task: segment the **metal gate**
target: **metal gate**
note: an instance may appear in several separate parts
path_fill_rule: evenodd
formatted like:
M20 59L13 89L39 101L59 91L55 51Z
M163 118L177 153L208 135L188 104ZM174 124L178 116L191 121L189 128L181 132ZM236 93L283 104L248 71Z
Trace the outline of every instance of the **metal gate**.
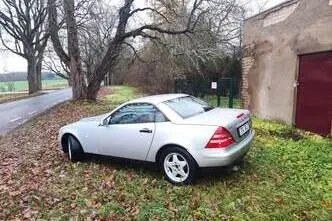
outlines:
M192 95L196 97L199 97L207 101L211 104L215 106L222 107L226 107L233 108L233 106L239 107L240 101L239 103L239 99L236 99L238 102L234 102L235 97L239 93L236 90L236 79L232 77L221 77L217 79L212 79L202 76L192 76L188 77L179 78L175 80L175 93L184 93ZM217 86L214 88L211 86L213 85Z
M306 130L314 132L323 135L327 135L331 134L332 120L332 52L324 52L326 53L321 53L305 55L300 56L299 71L297 95L296 117L295 122L297 127Z

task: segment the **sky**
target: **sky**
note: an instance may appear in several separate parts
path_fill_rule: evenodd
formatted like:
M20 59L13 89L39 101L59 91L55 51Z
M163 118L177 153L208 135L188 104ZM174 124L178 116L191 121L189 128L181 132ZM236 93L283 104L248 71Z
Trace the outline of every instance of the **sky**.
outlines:
M17 71L26 71L27 65L25 59L22 58L14 54L7 51L0 50L0 73L12 72ZM260 10L261 6L264 6L264 10L272 7L286 0L240 0L245 6L248 10L248 16L256 13ZM137 6L139 7L141 2L145 2L143 0L139 0ZM121 0L117 0L117 2L121 2ZM107 0L110 1L112 0Z

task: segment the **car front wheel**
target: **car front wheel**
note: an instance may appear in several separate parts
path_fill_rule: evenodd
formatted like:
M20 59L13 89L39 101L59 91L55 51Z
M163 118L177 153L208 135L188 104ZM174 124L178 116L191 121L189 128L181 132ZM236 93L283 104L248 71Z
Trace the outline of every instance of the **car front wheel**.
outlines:
M188 184L192 183L195 180L197 167L195 161L189 153L181 148L177 147L172 147L163 152L161 156L160 165L163 170L166 179L170 182L177 185Z
M82 159L84 154L83 150L78 140L74 137L70 135L68 138L68 154L69 158L72 162L76 162Z

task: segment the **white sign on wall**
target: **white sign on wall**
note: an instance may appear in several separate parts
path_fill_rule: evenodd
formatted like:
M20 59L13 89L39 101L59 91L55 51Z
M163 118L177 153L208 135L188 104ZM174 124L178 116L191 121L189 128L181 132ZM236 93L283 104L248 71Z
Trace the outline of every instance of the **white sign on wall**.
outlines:
M211 82L211 89L217 89L217 82Z

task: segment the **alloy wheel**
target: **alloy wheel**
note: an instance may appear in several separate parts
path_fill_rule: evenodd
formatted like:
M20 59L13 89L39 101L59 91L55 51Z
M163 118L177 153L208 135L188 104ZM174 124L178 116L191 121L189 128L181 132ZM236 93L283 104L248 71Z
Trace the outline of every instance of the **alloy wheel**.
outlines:
M173 153L175 152L171 153L170 153L165 157L164 162L164 169L167 176L173 181L177 183L183 182L184 181L188 178L189 174L189 166L187 161L185 157L178 153Z

